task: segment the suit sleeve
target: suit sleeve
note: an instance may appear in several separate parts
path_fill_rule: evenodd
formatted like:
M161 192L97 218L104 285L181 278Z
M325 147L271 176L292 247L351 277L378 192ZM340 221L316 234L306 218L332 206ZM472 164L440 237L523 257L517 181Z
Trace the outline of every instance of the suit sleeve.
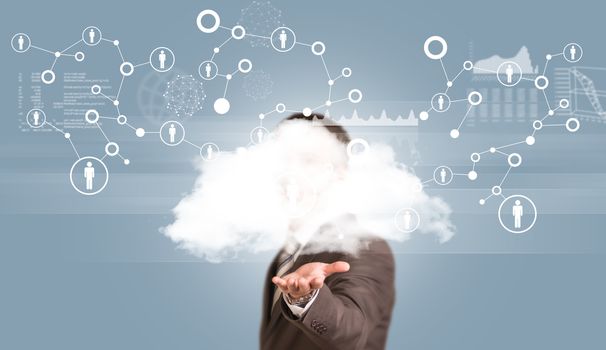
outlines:
M373 241L368 248L359 253L357 257L345 256L341 259L350 263L350 271L333 275L326 279L324 286L320 289L315 301L304 316L300 319L292 314L283 300L281 304L283 315L322 348L337 349L364 349L370 333L383 322L390 317L394 301L394 265L393 256L386 242L382 241Z

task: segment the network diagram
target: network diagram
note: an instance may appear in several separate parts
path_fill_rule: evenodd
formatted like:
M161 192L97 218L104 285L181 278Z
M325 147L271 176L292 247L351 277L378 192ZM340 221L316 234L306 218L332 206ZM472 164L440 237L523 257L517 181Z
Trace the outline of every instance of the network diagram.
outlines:
M524 144L531 146L536 143L536 135L546 128L560 127L571 133L578 131L580 127L579 119L574 117L567 118L565 122L550 122L548 118L556 118L556 111L560 109L566 109L570 107L570 100L561 98L557 103L550 102L546 92L549 85L549 78L545 75L549 63L555 58L560 57L570 63L575 63L581 60L583 53L582 47L576 43L569 43L558 53L546 54L542 72L533 78L525 77L521 66L516 61L504 61L494 70L474 66L473 62L465 61L457 74L453 76L448 74L442 59L446 55L448 47L445 39L439 36L431 36L425 41L423 49L425 54L429 59L439 61L445 80L446 87L443 92L436 93L430 100L430 107L419 114L419 120L424 121L429 119L430 113L442 113L447 111L453 103L466 101L469 105L456 128L450 130L449 135L453 140L461 137L461 129L472 108L482 103L483 96L477 91L471 91L465 98L451 99L448 92L460 75L466 71L477 70L482 70L495 75L498 82L506 88L511 88L524 81L529 81L543 95L547 110L545 115L532 121L532 132L522 140L498 146L494 145L482 151L474 152L470 155L471 169L466 173L456 173L448 166L442 165L435 168L432 178L421 183L434 183L442 187L450 184L455 176L465 177L474 182L479 177L476 167L483 157L492 155L505 157L508 167L506 171L499 182L490 188L490 192L488 196L479 199L478 203L483 206L491 197L500 197L502 201L498 209L498 217L500 225L506 230L512 233L525 233L533 227L537 219L538 211L536 205L529 197L522 194L513 194L506 197L503 193L503 185L513 169L519 167L522 163L522 155L517 152L508 152L509 148ZM438 44L440 50L435 52L430 49L432 44Z
M81 38L64 49L52 51L33 44L27 33L17 33L11 39L11 48L20 55L33 49L52 55L54 59L50 67L41 72L40 79L43 84L50 85L54 83L56 78L56 65L60 58L71 57L78 62L86 61L84 51L76 51L83 45L91 47L106 43L115 47L121 61L119 68L121 79L116 93L104 91L100 84L95 84L90 87L90 95L98 95L108 100L115 108L115 115L101 115L97 109L87 109L83 116L84 122L97 128L106 142L103 156L81 155L73 141L71 133L61 129L48 120L44 110L36 107L28 111L25 118L30 128L35 129L47 126L62 134L71 146L77 158L71 167L69 176L72 187L79 193L89 196L100 193L108 185L109 173L105 160L116 156L122 159L124 165L129 165L131 161L121 153L119 144L108 136L99 121L104 120L114 121L119 125L129 127L139 139L147 135L158 135L163 144L172 147L185 143L195 147L204 161L212 161L220 155L221 151L216 143L209 142L199 145L187 139L185 129L182 123L176 120L165 121L158 130L149 131L141 127L134 126L120 110L120 97L125 80L141 67L148 65L157 72L164 73L172 69L176 60L174 52L169 48L164 46L153 49L149 55L148 60L135 65L124 57L119 40L105 38L97 26L88 26L81 32ZM232 27L221 26L219 14L213 10L207 9L200 12L196 19L197 28L203 33L208 34L213 33L219 29L227 31L230 35L223 43L214 48L212 56L198 65L198 75L206 81L222 78L226 80L222 96L214 100L213 109L219 115L224 115L229 112L231 105L227 94L230 81L239 74L247 74L253 69L251 59L244 58L240 59L235 69L230 71L220 71L215 59L222 47L232 40L241 40L247 37L256 40L254 45L269 46L281 53L290 51L297 45L309 48L313 54L320 57L327 77L328 99L317 107L304 107L299 110L289 109L281 101L270 111L259 114L260 125L251 131L249 145L261 142L269 135L269 131L263 127L262 122L265 117L273 113L301 112L307 116L311 115L317 109L348 100L354 104L362 100L362 92L358 89L351 89L347 97L339 99L332 99L332 87L338 79L351 77L353 71L348 67L343 68L340 75L331 75L324 59L325 44L319 40L309 45L297 40L293 29L283 26L275 28L271 36L266 36L248 33L245 27L239 24ZM167 108L171 110L178 116L190 116L202 108L206 97L203 84L191 75L179 75L176 79L168 83L164 96L167 102ZM205 24L209 18L213 25Z

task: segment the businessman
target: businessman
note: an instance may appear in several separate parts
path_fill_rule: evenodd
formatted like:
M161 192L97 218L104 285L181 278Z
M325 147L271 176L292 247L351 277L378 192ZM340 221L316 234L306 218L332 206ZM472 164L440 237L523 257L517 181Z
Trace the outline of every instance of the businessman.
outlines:
M260 349L312 350L317 349L384 349L386 342L395 296L394 279L394 261L390 248L384 240L368 235L363 236L357 244L358 249L355 254L333 249L328 246L322 250L322 243L334 230L336 220L319 227L316 234L306 238L292 235L270 265L265 282L260 339ZM350 139L346 131L339 125L328 123L322 115L311 115L295 114L286 119L283 124L301 120L320 123L338 142L339 151L345 152ZM355 218L349 217L342 219L350 225L355 225ZM303 218L293 222L293 226L306 224Z

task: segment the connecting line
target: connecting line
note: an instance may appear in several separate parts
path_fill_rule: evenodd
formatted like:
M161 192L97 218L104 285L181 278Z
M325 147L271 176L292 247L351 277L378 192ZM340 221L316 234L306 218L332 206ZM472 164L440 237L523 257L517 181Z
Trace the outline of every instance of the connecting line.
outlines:
M124 64L125 60L125 59L119 45L115 45L122 61Z
M120 95L123 84L125 77L123 74L121 80L119 87L116 97L116 100L118 100Z
M133 68L135 68L145 65L150 64L150 62L148 61L146 62L134 65Z
M497 150L513 146L520 144L526 143L525 139L524 141L517 142L502 146L494 148Z
M543 71L542 75L544 76L546 74L546 70L549 62L551 60L546 60Z
M227 90L229 85L230 79L227 79L226 82L224 91L223 98L225 98L227 93Z
M465 70L466 69L461 69L457 75L456 73L456 75L451 81L453 84L457 79Z
M33 45L30 45L30 47L35 49L49 53L54 55L56 53L49 50Z
M467 110L463 118L459 124L457 128L457 130L459 130L463 124L467 117L470 111L473 107L474 106L470 105Z
M131 128L131 129L136 131L138 129L136 128L127 122L123 125L125 125Z
M320 55L321 60L323 64L325 71L329 80L332 80L328 69L323 55Z
M541 126L546 127L553 127L566 126L566 124L564 123L561 123L557 124L544 124Z
M113 99L101 92L98 93L103 96L113 103L114 101Z
M107 142L111 142L104 132L101 127L98 123L99 122L95 123L96 125L99 129L102 134L107 141Z
M183 139L183 143L184 142L193 146L199 149L199 150L203 149L201 147L185 139Z
M495 149L495 152L506 156L509 156L509 154Z
M499 184L499 187L501 187L505 180L508 176L512 168L512 166L510 166L507 171L506 173Z
M58 58L58 57L55 56L55 58L50 68L51 72L53 70L57 62Z
M69 142L72 148L76 154L79 160L81 158L76 148L71 139L71 136L66 133L62 130L58 128L54 125L49 122L45 122L45 124L47 124L57 131L63 134L65 137Z
M447 81L451 81L450 80L446 71L445 67L441 58L439 60L445 77Z
M310 47L313 45L309 44L300 42L296 41L298 42L295 42L295 46L297 44L303 46Z
M62 54L70 49L83 41L82 39L81 39L77 41L63 50L61 51L61 55Z
M246 33L245 36L250 36L250 37L266 39L271 40L271 37L264 36L252 34Z
M550 110L552 109L550 105L549 101L544 89L542 91L548 108Z
M482 71L493 73L499 73L496 71L487 69L479 67L474 67L476 66L472 67L477 70Z
M432 179L426 180L421 183L424 184L431 182L435 182L433 178Z

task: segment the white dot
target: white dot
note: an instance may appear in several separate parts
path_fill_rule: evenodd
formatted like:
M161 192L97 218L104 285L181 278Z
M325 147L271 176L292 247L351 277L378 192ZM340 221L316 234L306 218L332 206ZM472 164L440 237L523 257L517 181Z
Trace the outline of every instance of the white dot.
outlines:
M311 109L306 107L306 108L303 109L303 115L307 117L309 117L310 116L312 112Z
M114 40L113 43L116 47L117 46L119 45L119 41L118 40Z
M549 116L553 116L554 114L554 110L549 110L548 113Z
M420 119L423 120L427 120L429 116L427 111L422 111L419 116Z
M219 98L215 101L214 106L214 108L215 112L221 115L225 114L229 111L230 107L230 105L229 101L225 98Z
M129 165L130 164L130 160L128 159L124 159L124 163L125 165Z
M472 170L468 174L468 178L473 181L474 180L476 180L478 176L477 172Z
M327 106L331 106L332 105L332 101L328 100L325 102L326 107Z
M453 86L453 82L452 81L448 81L447 83L447 87L452 87Z
M231 74L227 74L226 77L227 80L231 80L232 79L232 75Z
M119 101L118 100L114 100L113 102L114 106L118 106L119 105Z
M551 54L547 54L546 57L547 60L551 60L552 59L552 55Z
M261 114L258 115L260 116L258 116L260 120L262 120L266 117L265 116L262 112Z
M480 199L479 202L480 205L484 205L485 203L485 199Z
M61 52L58 51L54 53L55 57L59 58L61 56Z
M529 145L533 145L535 142L536 141L534 136L528 136L526 139L526 143Z
M214 54L215 53L219 53L220 49L217 47L213 49Z
M71 134L69 133L65 133L64 137L67 139L69 139L71 136Z
M452 129L450 132L450 134L451 138L455 139L459 137L460 134L458 129Z
M145 130L142 128L137 128L136 131L136 136L139 137L143 137L145 134Z
M489 149L490 154L491 153L495 153L496 152L496 148L492 147Z
M333 84L334 86L334 79L333 81L332 79L328 81L328 85L332 86Z

